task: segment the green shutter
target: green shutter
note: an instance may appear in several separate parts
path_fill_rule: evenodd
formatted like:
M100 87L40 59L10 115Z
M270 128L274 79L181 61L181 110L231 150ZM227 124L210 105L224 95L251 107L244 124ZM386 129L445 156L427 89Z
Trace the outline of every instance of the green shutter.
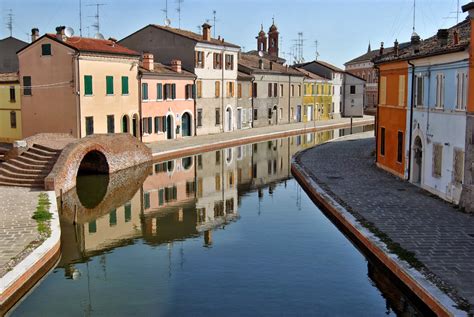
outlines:
M161 83L157 84L157 99L161 100L162 98L163 100L163 91L162 87L163 88Z
M172 99L176 99L176 84L172 84L171 86L172 92L171 90L171 95Z
M132 217L131 208L131 203L129 202L124 205L125 222L127 222L131 221Z
M106 76L106 94L109 95L113 95L114 93L113 80L113 76Z
M93 85L92 76L90 75L85 75L84 77L85 95L92 95L93 93Z
M43 56L47 55L51 55L51 44L42 44L42 54Z
M113 226L117 225L117 218L116 209L114 209L110 211L109 216L109 226Z
M158 193L159 202L159 206L162 206L164 203L164 190L162 189L160 189Z
M122 76L122 95L128 95L129 93L129 87L128 76Z
M142 100L148 100L148 85L147 83L143 83L142 86Z

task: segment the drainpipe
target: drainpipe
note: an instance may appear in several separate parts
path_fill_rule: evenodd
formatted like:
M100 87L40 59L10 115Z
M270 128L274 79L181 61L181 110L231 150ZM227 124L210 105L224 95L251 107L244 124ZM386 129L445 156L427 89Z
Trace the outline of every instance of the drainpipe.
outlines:
M291 123L291 117L290 119L291 111L290 113L291 107L291 77L292 76L288 75L288 80L289 86L288 84L289 89L288 96L288 123Z
M138 83L138 88L139 94L138 92L139 111L139 121L138 126L140 127L138 132L140 136L140 140L141 142L143 137L142 133L142 129L141 127L142 121L142 107L141 88L141 81L143 74L140 74L139 70L138 72L138 66L137 64ZM132 118L132 125L133 123L133 116ZM133 126L132 128L132 133L133 131Z
M77 127L78 129L77 134L78 138L82 138L81 127L82 129L81 122L81 101L80 80L80 76L79 59L80 53L78 52L73 56L74 66L76 71L75 72L77 76L75 87L76 100L77 100L76 104L77 110L77 119L78 123Z
M255 78L253 77L251 81L251 87L252 95L250 96L251 98L251 107L252 111L251 116L252 118L251 127L254 128L254 90L253 92Z
M377 84L377 102L376 111L375 130L375 137L376 141L375 148L376 153L375 154L375 162L378 163L378 145L379 117L380 94L380 69L378 65L374 65L374 67L377 71L378 75L376 76L378 77Z
M411 96L410 108L409 135L409 146L408 161L407 180L410 181L411 175L411 165L412 149L412 145L413 123L413 115L414 105L415 77L415 65L409 60L408 59L408 64L412 67L412 71Z
M222 132L225 132L225 126L224 105L225 101L224 100L224 65L223 65L225 61L224 56L224 50L222 50L221 53L221 76L222 76L221 80L222 84L221 87L222 91L221 96L221 116Z
M193 117L194 125L194 136L197 136L197 95L197 90L196 92L197 86L196 88L197 77L195 77L193 81L193 85L192 94L194 107L193 111L194 115Z

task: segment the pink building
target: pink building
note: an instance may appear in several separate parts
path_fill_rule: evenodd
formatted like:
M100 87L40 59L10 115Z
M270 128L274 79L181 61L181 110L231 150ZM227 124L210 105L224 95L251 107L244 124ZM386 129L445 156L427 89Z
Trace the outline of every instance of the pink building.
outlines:
M182 69L180 60L172 60L171 65L164 65L159 63L155 63L153 55L149 53L144 53L139 71L141 82L142 139L143 142L152 142L169 139L191 136L195 135L195 125L194 120L195 116L194 83L196 76L192 73Z

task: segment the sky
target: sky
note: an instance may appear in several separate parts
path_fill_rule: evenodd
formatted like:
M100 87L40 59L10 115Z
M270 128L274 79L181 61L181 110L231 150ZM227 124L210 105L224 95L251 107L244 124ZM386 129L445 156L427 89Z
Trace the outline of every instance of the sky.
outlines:
M91 25L95 22L96 7L91 5L98 2L104 4L100 9L100 31L106 38L113 37L119 40L150 23L163 25L166 16L163 10L168 5L168 17L171 21L171 26L178 27L178 3L181 2L181 28L197 32L197 27L207 21L213 25L213 11L216 10L216 19L215 32L229 42L239 45L246 51L256 49L256 37L262 23L265 31L271 26L273 17L281 35L280 52L282 57L291 60L292 47L298 37L298 33L302 31L304 57L305 61L314 60L316 53L315 41L318 41L319 59L341 67L345 62L366 52L370 41L372 49L380 48L380 42L384 42L386 47L392 46L396 38L400 42L409 41L412 32L413 20L413 0L258 0L179 0L82 0L82 36L93 36L96 32ZM41 34L55 32L55 27L61 25L72 27L79 35L79 0L0 0L1 23L0 28L0 39L9 36L9 31L6 25L10 9L13 15L13 36L25 41L29 41L31 29L35 27L39 28ZM438 29L450 27L456 23L457 0L416 0L416 31L423 39L435 35ZM459 13L459 21L465 18L467 14ZM460 7L471 0L460 0Z

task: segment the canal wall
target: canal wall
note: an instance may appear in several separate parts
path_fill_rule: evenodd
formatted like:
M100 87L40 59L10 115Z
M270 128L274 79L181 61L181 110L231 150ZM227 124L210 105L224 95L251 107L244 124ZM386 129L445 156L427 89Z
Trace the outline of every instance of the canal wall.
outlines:
M36 248L10 271L3 276L0 280L0 315L4 315L40 280L52 269L54 268L60 257L60 238L61 234L58 210L54 191L47 192L49 200L51 204L49 210L52 214L52 218L50 221L51 234L41 245Z
M323 208L326 213L339 225L353 237L358 244L362 245L365 249L386 267L420 299L438 316L468 316L467 312L461 310L457 308L457 304L448 295L426 278L423 274L397 255L390 251L386 244L375 234L363 225L360 221L337 200L314 180L313 171L307 167L302 165L300 159L304 155L308 156L312 149L308 149L300 152L292 158L291 171L294 177L304 189L312 200ZM340 174L335 171L331 177L338 178L344 178L335 175ZM331 164L338 165L337 159ZM319 151L324 151L324 147L320 147ZM366 192L366 196L374 193ZM356 156L351 159L358 159ZM338 141L336 139L329 142Z

